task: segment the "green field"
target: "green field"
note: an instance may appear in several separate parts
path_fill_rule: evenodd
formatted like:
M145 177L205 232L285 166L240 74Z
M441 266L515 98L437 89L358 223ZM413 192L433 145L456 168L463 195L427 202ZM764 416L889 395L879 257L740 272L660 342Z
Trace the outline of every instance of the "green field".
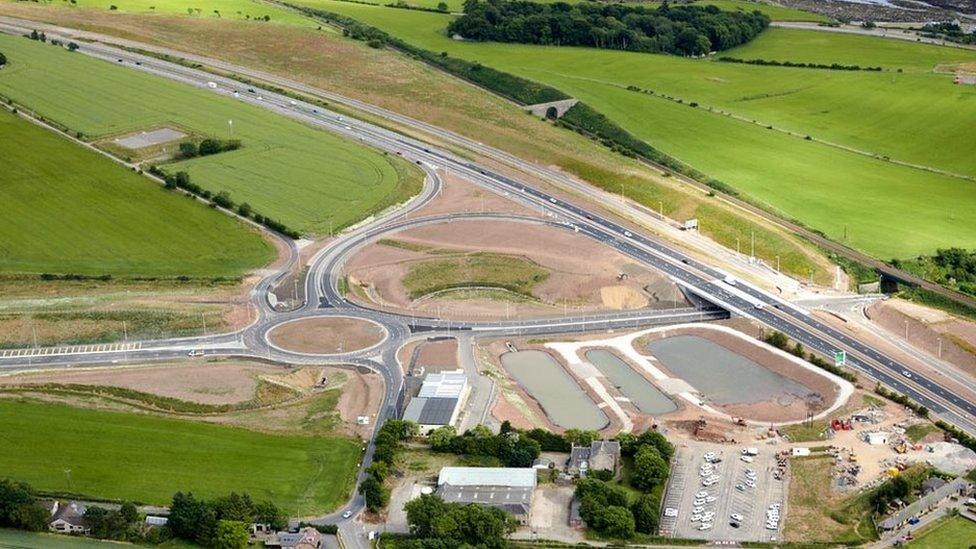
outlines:
M248 202L258 213L278 220L297 231L321 234L355 223L369 214L404 199L417 191L419 176L415 167L407 167L405 162L278 115L264 109L206 91L22 38L0 35L0 48L10 61L0 74L0 94L30 107L40 115L93 139L167 125L225 138L230 136L229 120L233 120L233 136L244 143L239 150L167 165L167 171L187 170L194 182L214 193L226 191L235 202ZM407 177L399 177L398 167Z
M273 249L257 232L229 217L172 192L66 139L0 109L0 158L6 159L0 174L0 201L3 205L4 223L0 224L0 271L19 273L67 273L88 275L149 276L237 277L272 260Z
M829 20L825 17L814 13L786 7L771 3L745 0L698 0L689 3L696 5L714 5L724 10L731 11L745 11L749 12L757 10L765 14L775 21L809 21L816 22ZM436 9L442 1L448 5L449 12L462 12L464 0L400 0L407 5L431 9ZM378 5L385 5L398 2L395 0L356 0ZM628 4L646 6L650 8L656 7L659 3L654 1L640 2L622 2ZM566 1L571 4L580 0L534 0L540 3L552 3L558 1ZM97 0L98 2L108 4L108 0Z
M109 10L115 5L118 13L158 14L171 15L176 14L195 17L255 20L268 16L270 22L311 26L312 22L290 10L284 9L267 2L256 0L76 0L72 3L67 0L40 0L40 3L55 6L63 6L80 10L90 9Z
M272 500L291 515L327 512L346 500L352 488L360 449L356 441L337 437L278 436L238 428L137 414L90 410L37 401L0 399L0 437L6 450L0 453L0 470L3 476L28 482L40 491L76 493L84 497L130 500L152 504L167 504L175 491L190 491L207 499L233 491L250 493L256 500Z
M976 201L973 181L873 158L878 156L976 178L976 155L971 154L971 129L976 121L976 88L953 85L950 75L931 72L937 64L976 60L976 52L863 36L842 36L838 46L822 47L837 35L810 31L771 29L758 39L728 55L826 61L886 66L885 72L839 71L740 65L662 55L594 49L451 41L443 32L451 16L323 0L303 0L308 4L348 15L435 52L445 52L554 86L584 101L656 147L733 186L758 203L822 231L880 258L905 258L949 246L976 247ZM628 91L627 86L637 86L654 94Z
M906 547L912 549L964 549L972 546L976 537L976 522L957 516L943 519L927 527L911 542Z
M7 529L0 529L0 549L33 549L41 547L48 549L101 549L125 547L137 547L131 544L109 541L104 541L72 536Z

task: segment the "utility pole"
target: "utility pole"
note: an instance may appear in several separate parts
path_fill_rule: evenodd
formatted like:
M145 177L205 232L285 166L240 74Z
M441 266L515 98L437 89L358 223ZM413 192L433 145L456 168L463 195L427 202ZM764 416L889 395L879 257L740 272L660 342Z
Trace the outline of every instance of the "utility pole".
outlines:
M939 343L938 350L938 358L941 359L942 353L942 337L938 338L938 345Z
M751 257L755 259L755 236L754 231L755 230L751 231Z
M233 139L233 120L228 120L229 130L230 135L230 139Z

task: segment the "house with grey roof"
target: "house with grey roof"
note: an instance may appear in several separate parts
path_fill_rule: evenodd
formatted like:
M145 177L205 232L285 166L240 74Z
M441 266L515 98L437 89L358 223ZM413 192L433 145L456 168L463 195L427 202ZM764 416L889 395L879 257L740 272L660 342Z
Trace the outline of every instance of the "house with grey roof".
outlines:
M601 440L592 442L589 446L582 446L572 445L567 470L569 474L585 477L589 471L608 470L615 476L619 473L620 459L620 444L616 441Z
M266 539L264 543L266 547L276 547L284 549L317 549L321 547L323 543L323 536L319 531L311 527L305 527L296 532L279 532Z
M49 530L53 532L71 534L89 534L90 528L84 515L87 508L82 504L74 501L64 504L57 504L53 515L48 524Z
M530 516L533 498L537 483L537 471L531 468L473 467L443 467L439 475L436 494L447 503L474 504L498 508L511 514L522 524L528 524Z

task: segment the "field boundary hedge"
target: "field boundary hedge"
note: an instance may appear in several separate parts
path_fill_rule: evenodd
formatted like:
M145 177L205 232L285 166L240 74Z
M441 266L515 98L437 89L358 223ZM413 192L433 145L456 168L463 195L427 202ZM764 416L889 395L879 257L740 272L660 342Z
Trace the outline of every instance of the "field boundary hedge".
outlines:
M378 28L360 22L353 18L325 10L281 2L275 2L281 5L340 28L347 37L366 42L372 47L388 46L470 83L523 106L573 98L559 89L485 66L478 63L448 56L446 52L438 54L408 43ZM612 150L626 156L645 160L703 183L711 188L733 196L738 196L738 192L727 184L710 177L638 138L598 111L580 101L566 111L557 124L598 141Z

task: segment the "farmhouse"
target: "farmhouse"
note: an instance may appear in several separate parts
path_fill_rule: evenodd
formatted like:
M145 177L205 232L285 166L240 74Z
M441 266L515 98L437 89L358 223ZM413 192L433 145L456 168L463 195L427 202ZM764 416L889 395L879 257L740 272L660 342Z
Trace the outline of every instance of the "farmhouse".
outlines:
M409 402L403 414L403 419L417 423L422 434L428 433L432 430L447 425L453 425L457 420L462 404L469 391L466 374L461 370L427 374L417 396L413 397Z
M589 447L572 445L567 472L573 475L585 476L589 470L597 471L602 470L610 471L615 477L618 471L620 460L620 444L615 441L593 441Z
M521 524L527 524L529 520L533 497L537 482L537 471L532 468L470 467L443 467L439 473L437 495L446 502L453 503L474 504L499 508L513 515Z
M84 517L86 509L85 505L75 502L70 502L66 504L57 503L54 507L54 513L48 525L49 530L53 532L76 534L88 534L90 529Z

